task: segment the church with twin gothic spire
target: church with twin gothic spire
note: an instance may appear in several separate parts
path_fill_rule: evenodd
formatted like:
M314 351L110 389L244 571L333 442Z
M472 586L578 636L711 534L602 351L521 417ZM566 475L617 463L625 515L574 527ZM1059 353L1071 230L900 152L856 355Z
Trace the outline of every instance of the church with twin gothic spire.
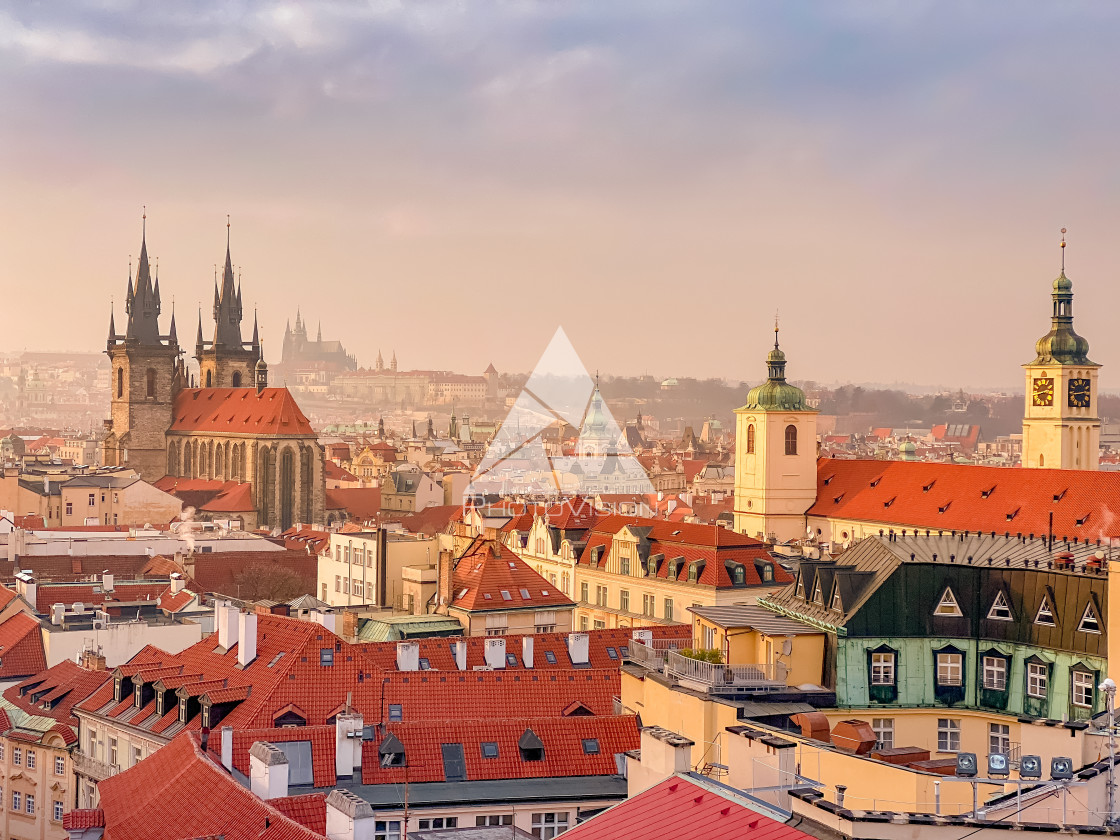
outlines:
M189 492L199 504L199 518L237 520L243 528L285 529L297 523L322 523L325 511L325 454L310 423L287 388L268 387L268 373L255 316L251 340L245 341L242 333L243 307L240 282L235 280L228 239L221 284L215 280L212 335L206 339L200 312L195 352L200 371L198 384L189 380L184 352L179 345L174 311L166 335L159 326L162 306L158 273L153 276L147 249L146 223L135 278L130 267L125 303L125 331L117 333L115 312L111 312L106 351L112 365L111 406L102 447L103 464L134 468L142 478L169 492Z

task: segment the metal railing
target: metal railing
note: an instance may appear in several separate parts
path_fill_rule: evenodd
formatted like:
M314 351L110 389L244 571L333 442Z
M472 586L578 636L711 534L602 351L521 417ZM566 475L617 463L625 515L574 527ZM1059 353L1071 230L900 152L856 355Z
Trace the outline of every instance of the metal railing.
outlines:
M689 658L672 651L666 653L666 673L679 679L702 684L712 689L727 688L772 688L785 687L788 669L784 663L733 665L716 664Z
M662 639L652 639L648 644L633 638L629 644L629 658L634 662L647 668L661 672L665 669L667 657L672 652L680 648L681 644L680 640Z
M80 752L76 752L72 755L76 772L96 781L100 781L115 775L121 771L120 766L108 763L94 759Z

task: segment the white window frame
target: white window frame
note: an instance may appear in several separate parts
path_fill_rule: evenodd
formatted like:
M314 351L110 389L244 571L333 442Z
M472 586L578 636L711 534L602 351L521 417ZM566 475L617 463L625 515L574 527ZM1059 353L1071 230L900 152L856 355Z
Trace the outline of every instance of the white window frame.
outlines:
M1080 708L1092 708L1094 696L1094 675L1088 672L1080 671L1071 671L1071 697L1073 705Z
M1027 662L1027 693L1028 697L1039 699L1046 699L1048 692L1049 670L1049 666L1043 663Z
M894 718L873 718L871 724L877 739L874 749L879 750L888 749L892 749L894 744Z
M531 833L533 837L543 840L551 840L566 831L570 826L569 816L570 812L532 812Z
M963 613L960 608L959 603L951 587L947 586L943 592L933 613L935 616L948 617L962 617Z
M880 685L891 686L896 685L896 654L892 652L873 652L871 660L871 685L880 686Z
M961 723L959 719L938 719L937 739L938 743L938 752L947 753L955 753L961 750Z
M943 652L936 655L937 670L936 677L938 686L957 687L963 686L963 654Z
M1001 656L983 656L982 663L982 684L984 689L1003 691L1007 690L1007 660Z
M1100 635L1102 632L1100 619L1090 600L1086 606L1078 626L1078 631L1086 633ZM1087 622L1091 622L1091 626L1087 627Z
M1002 590L1000 590L993 601L987 616L988 620L1007 621L1013 621L1014 619L1010 606Z
M999 754L1008 755L1011 749L1010 728L1009 724L989 723L989 754Z
M1056 626L1056 619L1055 619L1052 606L1048 597L1044 595L1035 616L1034 624L1044 626Z

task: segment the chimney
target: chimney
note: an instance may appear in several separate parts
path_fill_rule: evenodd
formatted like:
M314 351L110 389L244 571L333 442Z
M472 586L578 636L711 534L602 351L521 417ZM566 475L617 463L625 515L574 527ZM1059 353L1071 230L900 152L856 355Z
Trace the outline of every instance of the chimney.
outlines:
M360 771L362 760L362 736L364 720L362 714L350 712L337 714L336 721L336 776L341 777L352 777L355 771Z
M648 647L652 647L653 634L651 629L646 628L644 629L636 629L632 631L632 640L642 643Z
M453 600L453 574L454 570L453 553L448 550L440 550L438 560L439 565L438 572L437 595L437 611L446 614L446 610Z
M243 668L248 665L257 657L257 628L258 618L255 613L245 612L236 612L238 623L238 637L239 641L237 657L239 665Z
M642 728L640 739L642 767L650 773L653 778L662 779L678 773L688 773L691 768L691 753L694 742L675 732L656 726Z
M219 638L219 646L227 651L237 644L238 638L238 611L229 602L219 601L216 605L216 620Z
M487 638L485 641L485 662L488 667L495 669L504 669L506 664L506 640L503 638Z
M269 800L288 796L289 770L289 762L284 752L269 742L255 742L250 749L250 788L253 794L264 800Z
M571 661L573 665L584 665L589 664L589 635L586 633L570 633L568 636L568 650Z
M17 591L33 608L36 606L37 588L37 584L33 576L30 573L24 572L16 576Z
M332 632L335 632L336 624L336 613L328 611L323 611L320 622L324 628Z
M177 572L173 572L170 577L170 582L171 594L173 595L177 594L185 588L185 580L181 574Z
M522 637L522 661L525 668L533 668L534 640L532 635L526 635Z
M59 626L63 624L65 612L65 604L53 604L51 608L51 621L52 625Z
M367 802L348 790L335 789L326 798L326 837L330 840L372 840L375 821L372 806Z
M233 727L224 725L221 729L221 763L228 771L232 771L233 767L232 761L233 745Z
M404 641L397 643L396 650L396 658L397 670L402 671L415 671L419 670L419 641Z
M110 573L107 570L102 573L102 586L103 592L114 592L114 575Z
M468 645L466 639L460 638L453 643L453 653L457 669L464 672L467 668L467 655Z
M82 652L79 664L83 669L93 671L102 671L106 670L106 659L104 655L98 651L90 649L86 649Z

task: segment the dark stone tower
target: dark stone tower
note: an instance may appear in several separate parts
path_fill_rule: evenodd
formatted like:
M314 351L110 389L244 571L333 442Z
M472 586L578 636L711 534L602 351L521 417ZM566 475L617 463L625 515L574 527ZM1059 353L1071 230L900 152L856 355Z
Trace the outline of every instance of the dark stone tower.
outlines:
M241 331L243 309L240 283L235 284L230 252L227 221L227 249L221 287L215 279L213 314L215 324L213 341L204 341L200 314L195 356L200 366L200 387L254 387L256 364L261 357L258 326L254 315L253 337L250 343L243 342Z
M168 335L161 335L158 323L161 307L158 274L153 282L146 246L146 219L135 283L130 269L125 308L127 323L124 335L116 333L115 313L111 313L106 352L112 363L111 414L106 423L107 434L103 442L103 464L133 467L146 481L154 481L166 474L166 433L172 422L172 403L179 390L185 386L185 367L177 339L175 319L173 312Z

